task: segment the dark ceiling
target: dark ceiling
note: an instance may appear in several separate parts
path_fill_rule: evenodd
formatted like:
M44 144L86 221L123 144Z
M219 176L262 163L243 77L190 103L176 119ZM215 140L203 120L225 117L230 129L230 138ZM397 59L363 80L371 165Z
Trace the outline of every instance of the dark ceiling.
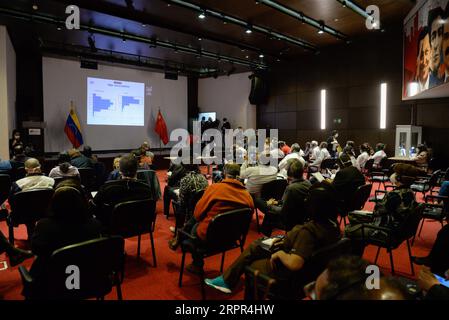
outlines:
M15 0L0 2L0 24L7 25L15 48L25 50L35 41L41 50L49 54L66 55L163 68L177 69L182 73L199 73L206 75L244 71L271 67L277 63L295 59L304 54L315 53L328 46L349 42L373 32L386 32L393 26L398 26L414 5L414 0L358 0L344 6L340 0L278 0L274 1L236 0L38 0ZM65 7L74 4L81 9L81 30L67 30L63 24L66 18ZM376 5L380 8L381 30L368 30L365 26L364 8L369 5ZM299 19L272 7L281 6L299 15ZM88 41L91 34L97 51L90 49ZM352 4L358 5L362 13L350 8ZM198 18L201 12L205 13L205 19ZM319 33L320 28L325 32ZM246 33L249 28L252 32Z

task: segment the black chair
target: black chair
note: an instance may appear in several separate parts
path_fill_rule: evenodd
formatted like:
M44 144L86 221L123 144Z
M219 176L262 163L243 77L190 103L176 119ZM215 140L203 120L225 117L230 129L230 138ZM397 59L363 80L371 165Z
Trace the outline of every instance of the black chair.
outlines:
M22 280L26 299L44 299L67 300L76 300L93 298L104 299L104 296L111 292L113 287L116 287L118 300L122 300L121 284L119 278L119 273L123 265L124 253L124 238L115 235L114 237L100 238L64 247L53 252L46 266L43 279L34 279L24 266L20 266L19 270ZM67 272L69 266L75 266L79 276L79 288L70 290L66 285L70 273ZM74 276L76 271L72 271Z
M288 278L282 279L274 279L261 273L249 266L245 270L245 300L257 300L261 299L284 300L303 299L305 296L303 289L305 285L315 280L327 267L328 263L332 260L344 255L350 255L352 249L351 240L347 238L341 238L338 242L323 248L316 251L304 265L302 269L291 274Z
M431 196L433 194L433 190L434 188L439 186L439 180L441 172L441 170L437 170L428 177L423 177L411 185L411 189L415 192L419 192L423 194L423 197L425 197L425 193L429 192Z
M367 160L367 161L362 169L362 173L366 176L368 176L368 175L373 169L374 159L371 159Z
M325 173L328 171L326 170L331 170L336 169L336 159L332 158L327 158L329 159L324 159L321 163L320 167L320 171Z
M14 228L20 224L33 225L39 220L47 216L47 211L54 193L54 189L35 189L37 190L22 191L15 194L10 198L11 212L7 219L9 230L9 240L11 244L14 244ZM28 234L28 238L31 238L32 234Z
M268 201L270 199L274 199L278 201L282 199L284 192L288 185L288 181L285 179L277 179L272 181L271 181L262 185L261 192L261 197L264 201ZM257 207L255 211L256 217L257 229L260 234L260 228L259 217Z
M10 172L10 176L12 181L14 182L23 178L26 176L26 171L24 167L20 167L16 168L13 168Z
M178 286L182 288L182 280L184 269L186 253L196 252L200 254L205 258L222 253L220 272L223 272L225 252L239 247L242 252L253 213L251 208L243 208L220 214L213 218L210 222L207 229L206 240L200 243L191 235L179 229L179 232L185 240L181 241L182 257ZM205 298L204 277L204 271L201 274L201 287L203 300Z
M412 210L399 227L394 229L370 224L361 224L362 232L362 238L365 244L370 244L378 247L374 263L375 263L376 265L381 248L385 248L390 256L390 262L392 274L395 274L393 258L393 250L398 248L403 242L406 242L408 251L412 275L414 275L414 269L412 259L410 244L410 239L414 238L419 226L421 220L423 216L423 212L425 207L424 204L420 203ZM377 234L372 234L368 237L366 236L368 230L373 230L377 231Z
M373 184L366 184L357 188L356 192L355 192L351 198L351 199L348 204L343 203L343 209L340 213L340 220L339 225L343 220L345 227L346 225L346 218L350 212L357 210L362 210L364 207L370 196Z
M80 176L81 184L89 191L94 191L98 190L96 182L97 182L97 179L96 174L94 169L90 168L78 168L78 169Z
M425 205L424 203L425 208L423 214L421 226L419 229L418 236L420 236L422 230L426 219L440 222L440 223L443 228L443 223L449 216L449 198L444 196L428 195L425 198ZM430 202L435 200L437 200L443 203L436 204Z
M7 174L0 174L0 204L4 204L2 203L8 198L11 188L12 181L11 180L10 176Z
M387 167L388 161L388 157L383 157L377 167L378 168L374 168L374 161L373 163L370 171L367 173L368 181L373 184L378 182L378 186L377 190L379 190L381 185L383 185L385 190L386 185L385 183L390 181L390 177L392 169L392 167Z
M138 236L138 241L137 254L140 258L141 235L148 233L150 234L151 245L154 267L156 267L156 256L153 235L156 219L156 205L154 200L147 199L145 200L140 200L124 202L117 204L114 208L112 212L110 225L108 231L109 235L119 235L126 239L127 238Z
M137 179L142 182L146 184L150 187L151 191L152 198L156 200L160 199L161 197L161 191L159 181L156 174L156 171L152 170L138 170L137 173Z

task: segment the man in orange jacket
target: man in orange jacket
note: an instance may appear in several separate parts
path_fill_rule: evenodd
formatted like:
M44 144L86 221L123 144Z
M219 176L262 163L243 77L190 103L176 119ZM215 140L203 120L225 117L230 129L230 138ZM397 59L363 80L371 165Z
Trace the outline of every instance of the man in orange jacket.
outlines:
M184 228L185 232L191 228L190 233L200 242L206 241L207 228L212 219L219 214L233 210L243 208L249 208L254 209L253 199L245 187L237 178L241 169L238 164L226 164L224 168L225 179L218 183L210 185L205 191L203 196L196 205L194 215ZM192 254L193 263L185 268L192 273L198 273L202 272L204 262L201 255Z

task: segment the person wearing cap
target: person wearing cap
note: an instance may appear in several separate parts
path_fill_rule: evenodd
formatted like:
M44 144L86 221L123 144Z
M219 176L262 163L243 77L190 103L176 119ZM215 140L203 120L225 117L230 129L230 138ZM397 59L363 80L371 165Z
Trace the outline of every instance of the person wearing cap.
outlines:
M338 159L337 163L340 169L337 173L333 181L334 186L340 199L342 200L344 204L348 204L351 200L357 189L359 187L365 184L365 178L363 174L354 166L349 155L343 152Z
M391 182L396 186L396 189L387 193L381 201L376 204L373 214L368 216L363 214L359 214L349 215L350 225L346 227L345 234L353 241L355 251L362 256L364 249L363 240L375 236L377 239L388 236L385 232L367 228L362 231L362 226L366 221L370 221L366 224L388 228L393 231L401 229L402 224L415 208L417 204L414 193L410 187L417 177L422 172L418 168L409 164L398 163L393 166L394 172L390 178Z
M295 225L304 223L308 219L305 208L305 200L309 194L311 183L303 178L304 168L304 163L297 159L289 159L286 170L289 184L285 190L282 199L279 203L274 199L270 199L266 201L260 198L255 198L256 207L265 214L261 228L261 232L266 236L270 236L274 227L281 227L287 231L290 231Z
M256 240L241 253L241 254L223 274L216 278L212 279L205 279L206 284L224 293L232 293L239 281L247 266L249 266L263 274L277 280L280 286L291 283L293 275L303 268L315 251L335 243L340 239L340 231L336 222L337 216L337 200L334 188L330 184L324 183L318 183L312 187L310 192L308 210L311 220L302 225L297 225L282 238L275 239L269 250L262 246L263 238Z

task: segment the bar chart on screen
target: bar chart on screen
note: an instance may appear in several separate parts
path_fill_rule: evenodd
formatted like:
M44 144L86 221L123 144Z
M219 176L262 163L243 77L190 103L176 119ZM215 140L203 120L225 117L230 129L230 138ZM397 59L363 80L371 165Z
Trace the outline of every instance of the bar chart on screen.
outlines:
M88 77L87 80L87 125L106 125L129 126L144 126L144 102L145 87L144 83L95 78Z

